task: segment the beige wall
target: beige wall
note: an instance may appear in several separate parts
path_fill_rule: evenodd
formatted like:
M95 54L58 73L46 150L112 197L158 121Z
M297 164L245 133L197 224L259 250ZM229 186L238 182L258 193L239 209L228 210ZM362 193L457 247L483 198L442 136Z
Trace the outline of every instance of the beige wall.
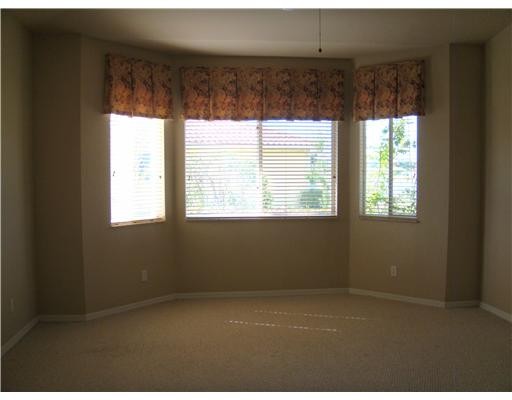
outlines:
M30 33L23 28L14 17L2 10L1 27L2 63L1 68L2 72L1 155L1 204L2 238L1 247L2 312L1 325L1 339L2 345L37 315L34 261L34 245L32 148L31 63L31 42ZM14 309L11 313L10 299L14 300Z
M481 215L482 171L484 116L484 49L482 45L457 45L450 45L450 168L449 172L450 184L449 220L446 301L478 300L480 296L481 251L482 245Z
M172 57L166 55L88 38L82 38L81 47L81 74L80 78L81 92L79 111L81 124L79 138L81 145L81 176L83 244L83 256L85 279L86 311L90 312L174 293L175 286L173 224L176 218L173 208L172 194L173 180L173 155L171 123L166 124L165 140L166 162L166 222L162 223L111 228L109 222L110 206L109 145L109 116L102 114L104 66L104 55L109 52L174 64ZM141 269L148 270L148 282L141 282Z
M512 277L511 206L512 201L511 192L512 167L511 160L512 132L511 77L512 71L511 56L511 40L512 30L511 25L486 43L485 50L486 104L485 102L486 118L485 160L484 223L483 262L482 283L482 301L508 313L512 313L511 284Z
M173 247L171 203L172 169L172 142L170 138L170 123L166 124L167 223L111 228L109 222L109 117L102 114L104 57L107 52L115 52L169 63L170 59L164 55L73 35L34 34L34 100L36 184L36 202L38 262L41 314L82 314L169 294L174 291ZM148 270L148 282L141 282L141 269Z
M85 312L84 279L82 249L80 166L80 41L79 35L34 35L33 93L34 115L34 150L37 270L38 274L39 305L41 314L77 314Z
M350 213L350 286L356 288L438 300L445 300L446 266L448 246L449 157L449 46L443 46L419 51L356 59L356 66L404 60L412 58L424 58L426 62L426 116L419 118L418 133L418 215L419 223L366 220L359 217L359 123L354 125L351 143L350 180L351 198ZM390 275L390 265L398 265L398 276L394 279Z
M373 221L359 218L359 164L357 155L351 162L352 194L352 207L350 261L350 282L352 287L444 301L478 300L480 295L481 239L481 179L483 120L483 46L455 44L427 50L375 57L356 59L356 65L362 65L403 60L409 58L426 58L426 116L419 118L418 133L418 223L381 221ZM398 265L398 276L392 279L389 269L391 265ZM358 154L359 138L354 138L352 145L352 154Z
M38 35L34 36L34 159L36 175L36 233L41 313L70 314L96 311L175 292L221 291L351 287L440 300L474 299L477 263L465 264L461 236L467 226L476 227L478 218L464 221L478 206L478 199L473 196L470 204L464 203L464 196L475 194L478 183L468 181L463 167L468 159L455 152L454 145L461 144L464 132L477 122L463 119L477 104L478 90L465 90L466 81L478 75L478 68L463 70L463 63L475 55L472 48L444 46L403 53L357 59L356 66L415 58L427 59L427 116L419 118L418 223L368 221L359 218L359 125L351 123L352 62L344 60L217 57L177 57L74 35ZM178 68L183 65L281 66L327 68L337 67L345 70L346 114L339 135L339 218L314 220L186 221L184 205L184 124L180 117L166 123L166 177L167 221L163 223L113 228L109 227L109 118L101 113L103 90L104 56L108 51L168 63L173 67L176 113L180 113ZM500 120L505 112L494 104L502 97L503 71L493 72L488 67L499 68L504 41L500 36L487 45L487 72L494 80L487 85L487 111L497 113L486 129L493 132L488 146L486 208L507 210L500 195L504 180L511 178L503 172L503 159L510 171L510 153L500 156L507 143L510 150L510 118L506 143L506 123ZM503 260L492 249L485 252L484 290L493 305L496 285L503 285L503 278L493 283L496 268L500 270ZM503 239L492 213L486 219L487 248ZM478 129L474 128L471 143L464 143L472 161L478 160ZM389 265L398 265L398 278L390 278ZM148 269L149 282L140 282L140 269ZM461 273L469 276L461 285L457 278ZM510 257L507 270L510 283ZM461 106L453 105L459 97Z
M313 288L348 287L348 191L349 123L341 123L339 135L339 210L340 216L334 219L256 220L221 221L203 220L189 221L185 220L184 125L183 120L177 119L174 123L173 138L175 142L174 160L176 173L175 200L176 210L174 219L176 226L178 281L179 292L217 291L234 291ZM179 65L232 66L282 66L298 68L340 68L345 71L346 109L345 121L350 121L351 72L352 66L350 62L343 60L257 58L216 57L188 57L175 60ZM176 105L180 108L180 101L176 97Z
M346 86L349 99L351 84L351 63L346 61L318 60L228 58L179 58L89 38L81 37L72 43L73 49L65 49L75 55L79 51L79 65L74 65L73 76L79 74L79 87L72 86L70 97L74 100L78 95L79 127L68 130L75 150L73 168L65 173L81 184L74 193L79 195L71 207L79 206L78 215L80 219L75 226L81 228L81 246L75 253L77 258L82 257L85 310L90 312L164 295L177 291L207 291L339 287L348 285L348 150L349 124L342 124L339 141L340 153L340 218L320 220L198 221L185 221L184 198L184 144L183 120L177 118L166 126L166 161L167 221L163 223L113 228L109 227L109 118L101 112L103 90L104 56L108 51L168 63L173 67L176 111L180 114L178 67L182 65L241 65L323 67L338 67L346 70ZM149 271L149 281L144 283L140 279L141 268ZM55 47L59 37L52 37L46 48ZM50 157L53 153L47 148L40 151ZM77 291L70 297L81 298L83 292ZM46 267L47 275L51 276L55 273ZM56 76L44 80L57 80ZM73 101L73 114L77 105Z

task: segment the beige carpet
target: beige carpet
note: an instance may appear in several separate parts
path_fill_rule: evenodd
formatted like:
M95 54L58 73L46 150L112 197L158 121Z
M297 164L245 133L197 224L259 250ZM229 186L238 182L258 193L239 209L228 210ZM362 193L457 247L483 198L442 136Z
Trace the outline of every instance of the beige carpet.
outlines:
M185 300L161 304L84 323L40 323L14 348L2 358L2 389L9 391L406 391L511 391L511 325L480 309L457 309L447 310L351 295L317 295L311 296L246 299Z

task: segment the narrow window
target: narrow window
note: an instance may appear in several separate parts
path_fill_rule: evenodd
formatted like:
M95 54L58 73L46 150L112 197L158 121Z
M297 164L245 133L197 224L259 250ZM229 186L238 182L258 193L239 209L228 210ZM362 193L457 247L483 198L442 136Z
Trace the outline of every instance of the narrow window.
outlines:
M361 144L361 202L360 207L361 215L368 216L416 218L417 212L417 116L383 119L364 122Z
M140 223L156 222L165 220L164 135L164 121L160 119L121 116L111 114L110 119L110 158L111 210L110 221L112 226L126 225Z

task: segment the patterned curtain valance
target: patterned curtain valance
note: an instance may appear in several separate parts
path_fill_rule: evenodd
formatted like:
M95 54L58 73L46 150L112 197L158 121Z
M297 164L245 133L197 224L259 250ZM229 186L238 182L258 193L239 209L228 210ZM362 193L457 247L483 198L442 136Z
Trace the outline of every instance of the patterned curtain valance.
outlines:
M183 118L190 119L219 120L224 119L238 120L295 119L328 120L343 120L343 74L341 70L320 71L311 69L301 70L266 68L220 68L189 67L181 69L181 87L183 110Z
M354 102L353 109L354 121L395 117L400 117L410 115L424 115L424 93L425 89L424 78L424 61L408 61L399 63L364 67L359 68L355 71L354 82Z
M104 104L104 113L110 113L134 116L165 119L172 118L171 70L168 65L152 63L148 61L107 54L106 59Z

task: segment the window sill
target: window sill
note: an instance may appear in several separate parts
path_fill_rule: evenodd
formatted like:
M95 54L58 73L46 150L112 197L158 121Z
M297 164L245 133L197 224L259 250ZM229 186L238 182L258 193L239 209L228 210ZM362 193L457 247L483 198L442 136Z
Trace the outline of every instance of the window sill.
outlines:
M166 219L164 218L159 218L155 219L139 220L134 221L130 221L113 223L110 224L110 227L115 228L119 227L132 226L149 224L158 223L162 223L166 221Z
M287 216L289 217L281 216L275 216L253 217L185 217L186 222L203 221L221 222L226 221L273 221L277 220L281 221L292 220L336 220L340 217L335 215L331 216Z
M414 223L418 223L420 222L418 218L416 217L410 217L388 216L377 216L363 215L359 215L359 219L367 221L384 222L397 222Z

